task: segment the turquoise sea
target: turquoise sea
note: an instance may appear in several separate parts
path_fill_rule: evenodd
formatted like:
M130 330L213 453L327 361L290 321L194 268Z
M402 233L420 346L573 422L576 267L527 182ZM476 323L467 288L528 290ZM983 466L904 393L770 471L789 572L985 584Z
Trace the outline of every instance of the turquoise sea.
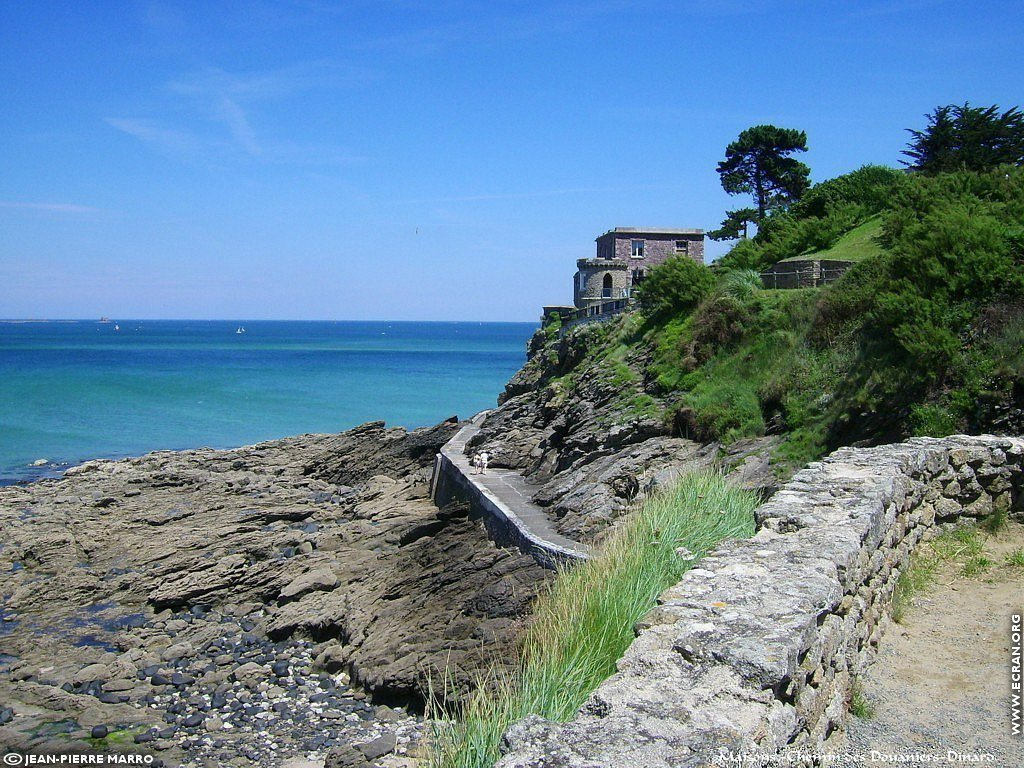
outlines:
M373 419L410 428L433 424L452 415L465 417L494 404L506 381L525 361L526 343L537 325L529 323L493 323L198 321L117 320L111 321L0 322L0 485L57 474L69 465L91 458L138 455L152 450L239 446L278 437L311 432L337 432Z

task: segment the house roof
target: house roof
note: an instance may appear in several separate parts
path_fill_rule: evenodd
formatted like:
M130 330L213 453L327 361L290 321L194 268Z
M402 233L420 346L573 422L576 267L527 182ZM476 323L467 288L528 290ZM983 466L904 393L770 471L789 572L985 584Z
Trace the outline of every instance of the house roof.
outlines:
M601 237L611 234L642 235L687 235L691 236L696 235L704 236L704 229L681 229L653 228L617 227L604 233Z

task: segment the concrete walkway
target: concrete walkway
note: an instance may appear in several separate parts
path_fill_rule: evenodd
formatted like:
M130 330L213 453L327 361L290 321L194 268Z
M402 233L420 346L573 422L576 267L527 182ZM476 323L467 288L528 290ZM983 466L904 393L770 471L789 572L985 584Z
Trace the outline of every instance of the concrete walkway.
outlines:
M504 532L504 538L512 537L520 547L551 561L567 561L585 559L589 553L589 547L559 534L548 516L541 507L531 501L534 488L515 470L488 468L483 474L471 466L470 459L465 453L466 444L479 432L488 412L478 415L443 446L435 471L435 501L444 472L449 475L448 479L477 497L483 512L497 518L498 529ZM546 565L552 564L538 557L538 561Z

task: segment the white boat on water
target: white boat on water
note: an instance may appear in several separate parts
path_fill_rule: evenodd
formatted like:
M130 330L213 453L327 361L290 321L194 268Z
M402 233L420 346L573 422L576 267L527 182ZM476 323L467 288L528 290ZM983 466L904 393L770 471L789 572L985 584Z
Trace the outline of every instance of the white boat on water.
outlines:
M246 332L245 329L245 328L240 326L236 331L236 334L241 334Z

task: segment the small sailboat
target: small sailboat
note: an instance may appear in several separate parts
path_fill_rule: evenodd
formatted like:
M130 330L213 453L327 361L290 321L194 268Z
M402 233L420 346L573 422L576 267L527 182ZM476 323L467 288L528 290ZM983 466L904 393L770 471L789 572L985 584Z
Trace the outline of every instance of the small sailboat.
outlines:
M114 331L119 331L120 329L119 325L117 324L115 324L114 327Z
M239 326L236 331L236 334L242 334L246 332L244 327Z

